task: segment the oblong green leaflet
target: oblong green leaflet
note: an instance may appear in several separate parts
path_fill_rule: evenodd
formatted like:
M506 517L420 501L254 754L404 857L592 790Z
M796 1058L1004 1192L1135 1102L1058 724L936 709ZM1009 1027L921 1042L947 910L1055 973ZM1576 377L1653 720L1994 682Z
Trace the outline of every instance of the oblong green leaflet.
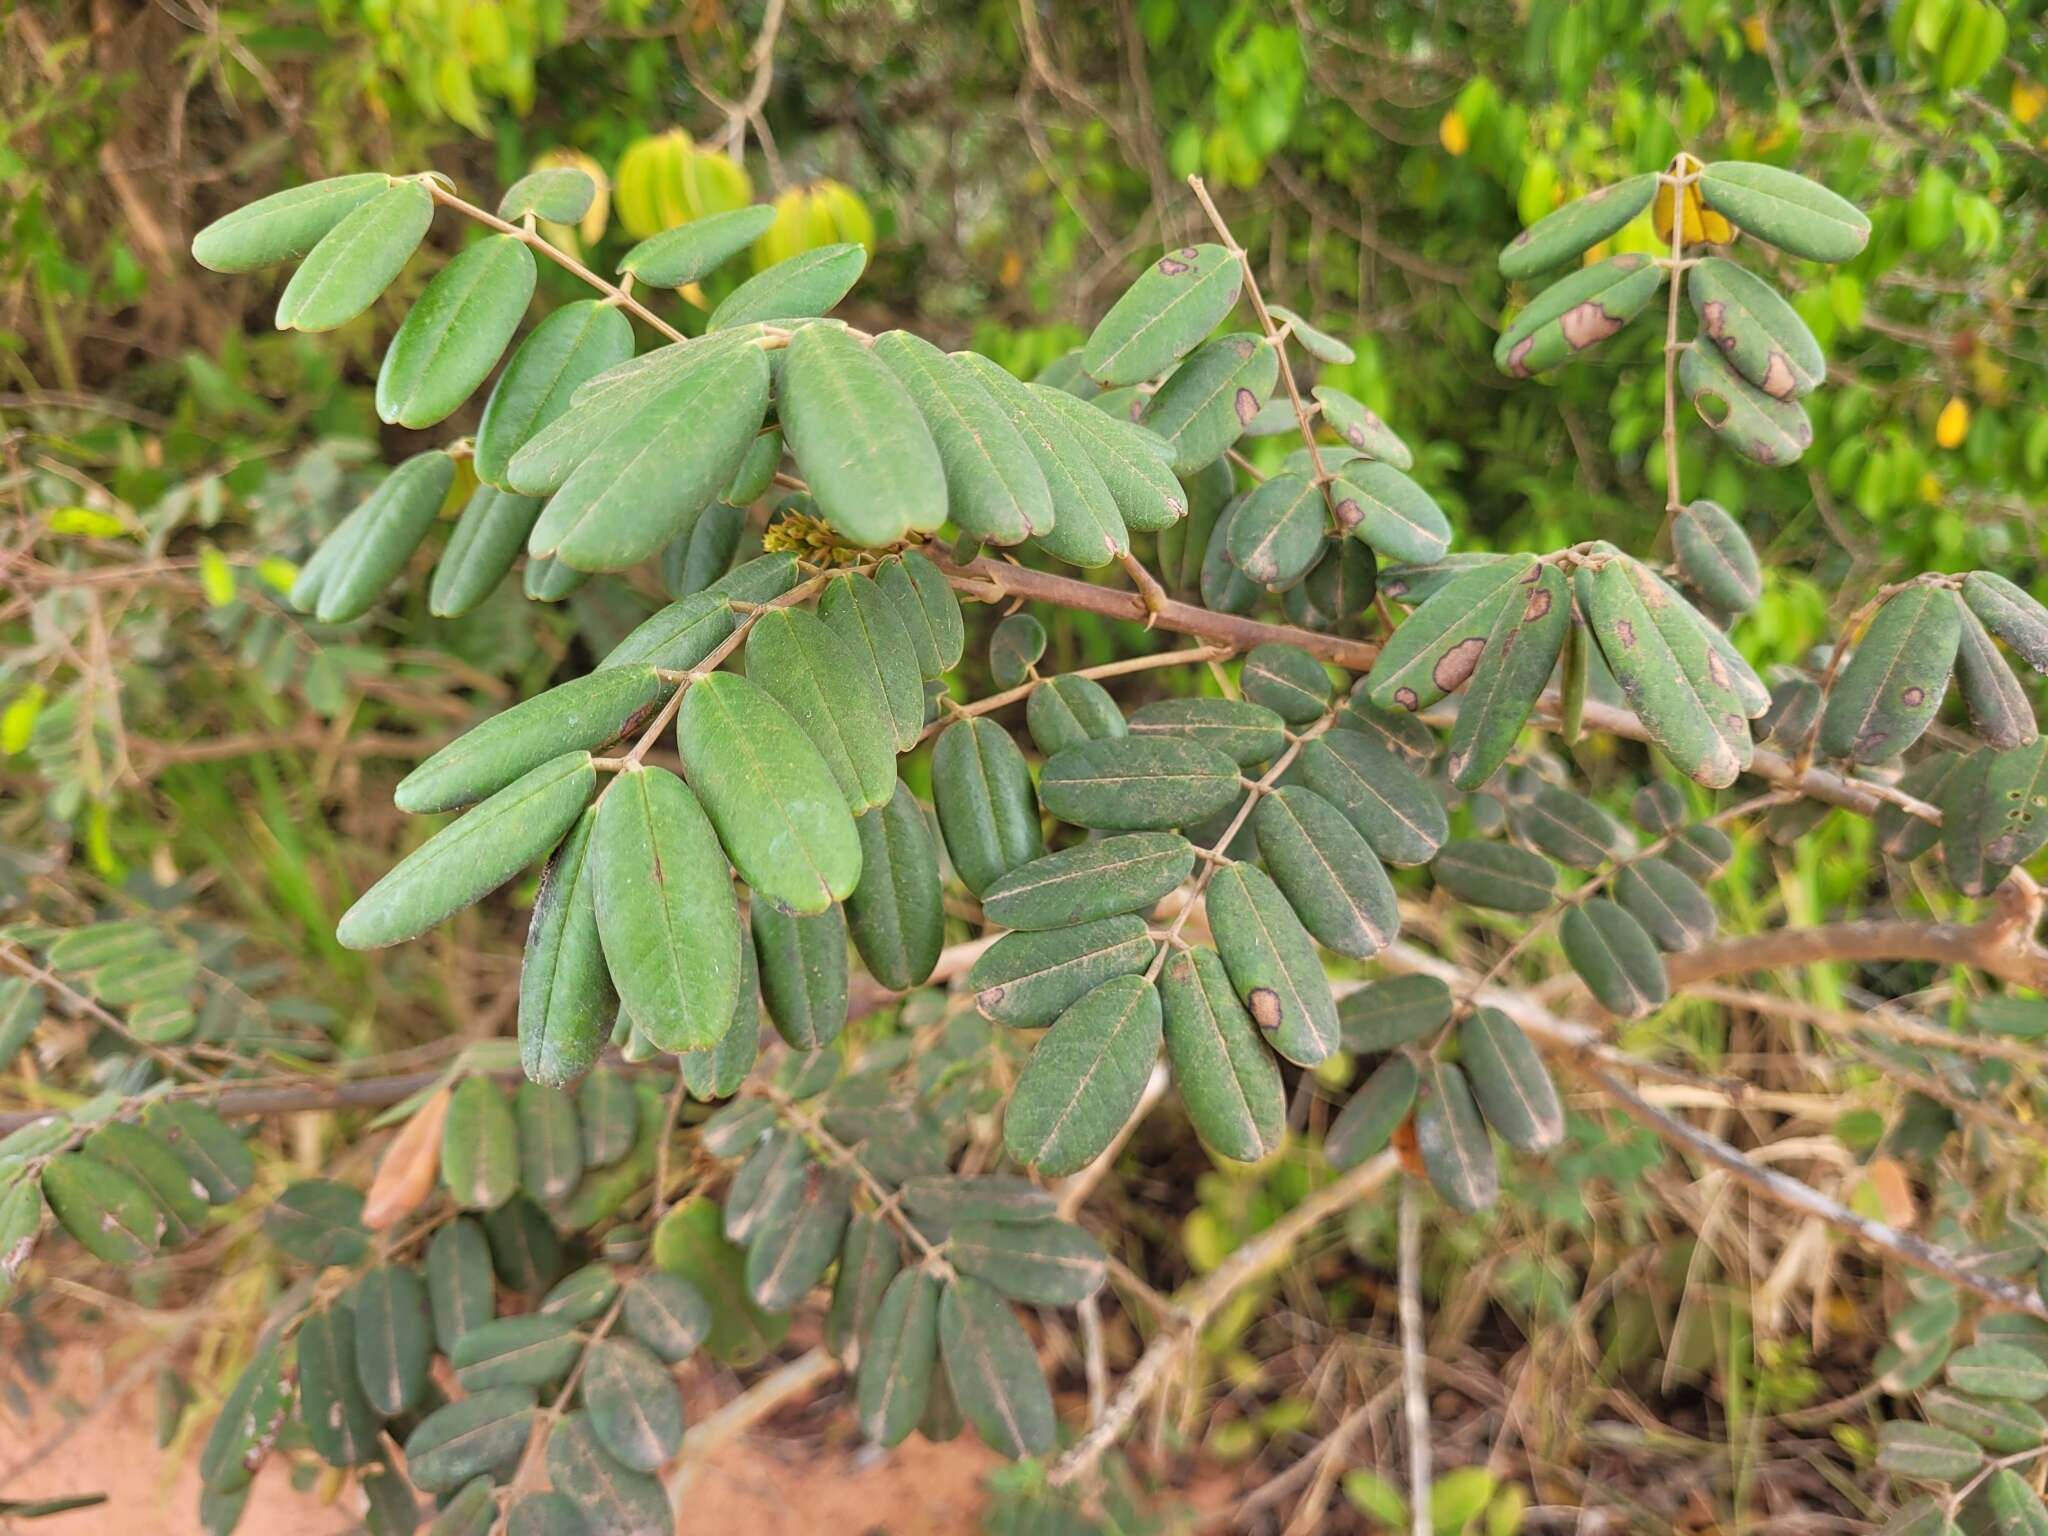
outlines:
M965 623L958 597L939 569L920 551L911 549L893 558L888 568L898 569L907 579L929 628L940 674L951 671L960 664L965 648Z
M1904 861L1916 859L1928 852L1941 837L1942 824L1911 814L1896 802L1886 801L1872 821L1878 845L1888 857ZM1901 777L1897 787L1906 795L1937 806L1943 802L1945 782L1964 760L1956 753L1941 751L1927 755L1911 765Z
M189 1242L205 1226L208 1203L204 1187L194 1179L168 1145L141 1125L127 1121L110 1121L96 1128L82 1143L86 1156L128 1175L147 1191L164 1219L162 1246L173 1247Z
M1718 504L1708 500L1694 500L1672 519L1673 549L1680 578L1715 606L1729 613L1744 613L1755 607L1761 596L1761 573L1757 555L1741 525Z
M1451 1207L1469 1214L1490 1207L1499 1195L1498 1171L1492 1145L1462 1070L1454 1064L1432 1062L1423 1069L1415 1125L1416 1142L1432 1187Z
M213 1111L199 1104L159 1100L144 1108L143 1125L165 1142L206 1192L206 1198L213 1204L227 1203L247 1190L254 1179L254 1160L246 1142Z
M1507 327L1494 348L1494 362L1501 372L1515 378L1527 378L1570 359L1612 336L1649 305L1664 282L1664 270L1638 252L1608 258L1564 277L1531 300Z
M529 361L525 353L550 324L544 321L514 358L499 386L502 391L515 376L522 376L522 392L506 401L508 442L502 480L506 487L527 494L542 494L559 489L574 471L680 377L697 368L726 345L722 338L662 346L638 357L632 357L630 329L623 341L624 359L584 376L580 362L558 355L571 347L578 331L566 328L555 344Z
M931 769L934 800L945 845L957 875L977 897L1003 875L1043 854L1044 845L1029 768L1010 734L992 722L978 717L956 721L940 734L933 750Z
M1188 495L1174 471L1169 445L1147 424L1141 425L1099 408L1103 401L1085 402L1065 393L1033 386L1037 397L1062 419L1102 478L1125 528L1131 532L1157 531L1171 526L1185 515Z
M753 323L798 320L824 315L849 293L867 265L867 251L859 244L839 243L811 249L759 272L741 284L713 310L707 323L707 331L726 330Z
M1614 899L1644 927L1658 947L1670 953L1698 949L1713 938L1718 922L1711 900L1692 878L1664 858L1647 858L1623 866L1614 881Z
M474 610L494 592L521 553L542 505L541 499L505 491L481 481L468 499L436 567L429 592L429 609L437 618L458 618Z
M1005 1146L1013 1157L1051 1177L1074 1172L1102 1153L1134 1113L1162 1040L1162 1014L1158 991L1142 976L1122 975L1101 983L1063 1012L1034 1049L1005 1111Z
M740 986L740 923L723 850L707 816L685 783L665 770L636 768L618 775L599 804L589 852L597 923L605 959L626 1012L660 1049L679 1051L715 1044L730 1027Z
M1990 633L1969 607L1960 601L1956 604L1961 624L1955 670L1958 688L1977 734L1989 745L2006 750L2031 744L2038 733L2032 702L2023 684L1993 643Z
M1270 877L1253 865L1233 861L1217 868L1207 890L1207 909L1214 940L1236 991L1272 1048L1297 1065L1314 1066L1337 1048L1340 1034L1335 1003L1319 955L1294 910Z
M323 623L345 623L367 612L395 576L400 573L435 521L453 483L454 460L441 450L429 450L402 462L355 512L332 532L321 553L333 548L319 585L315 616Z
M509 466L516 453L569 409L573 395L582 385L633 357L632 324L618 307L587 299L563 305L540 322L514 352L487 401L477 433L474 467L481 482L509 489Z
M1312 356L1321 361L1342 366L1356 361L1356 351L1342 340L1319 329L1294 311L1283 306L1269 303L1268 310L1274 319L1288 327L1290 335Z
M1528 1153L1549 1150L1561 1144L1565 1133L1564 1113L1549 1072L1525 1034L1507 1015L1495 1008L1477 1008L1458 1025L1461 1065L1486 1122L1511 1146Z
M1944 1389L1936 1389L1922 1394L1919 1405L1931 1424L1965 1434L1995 1455L2015 1455L2028 1451L2048 1438L2048 1420L2036 1408L2012 1399L1978 1399Z
M1027 700L1027 727L1036 746L1048 756L1084 742L1122 737L1128 733L1128 724L1112 696L1094 679L1076 674L1061 674L1045 679Z
M896 752L908 751L917 744L924 727L923 679L914 640L897 606L870 576L854 574L828 582L817 604L817 616L838 635L856 661L869 673L886 706Z
M1318 385L1312 392L1321 409L1324 419L1350 447L1372 459L1381 461L1402 472L1412 467L1413 455L1407 444L1390 428L1378 414L1345 392L1332 386Z
M393 797L398 808L414 815L449 810L483 799L545 762L573 749L596 749L633 732L673 690L674 684L662 681L651 662L603 668L565 682L501 711L436 752L399 783Z
M1258 599L1260 589L1240 572L1232 562L1229 551L1230 526L1245 500L1241 496L1223 507L1201 551L1197 591L1203 605L1217 612L1236 614L1248 613Z
M425 1269L435 1341L443 1354L451 1354L462 1337L491 1318L494 1300L494 1280L488 1245L482 1227L474 1220L463 1216L437 1230L428 1246Z
M1075 1305L1099 1291L1108 1273L1102 1246L1081 1227L1062 1220L1022 1224L999 1222L969 1222L953 1226L946 1240L946 1255L960 1273L977 1278L1010 1299L1032 1305L1060 1307Z
M587 1410L564 1417L548 1438L546 1457L549 1479L556 1490L567 1494L579 1512L583 1528L597 1536L635 1536L672 1530L675 1518L659 1480L624 1466L606 1449Z
M1550 862L1536 853L1506 844L1474 839L1457 839L1444 844L1431 863L1432 878L1456 900L1480 907L1511 912L1537 912L1546 909L1556 897L1556 872Z
M1303 581L1283 594L1283 607L1291 623L1322 632L1352 633L1361 627L1360 621L1371 606L1377 590L1377 559L1372 550L1359 541L1343 538L1325 538L1320 556Z
M992 925L1024 930L1051 929L1127 912L1145 912L1184 881L1194 867L1194 849L1174 832L1140 832L1090 841L1038 858L1002 876L983 893L983 914Z
M434 278L413 305L385 353L375 389L375 405L382 421L414 429L428 427L450 416L490 374L512 338L532 296L537 276L532 250L517 237L502 234L485 237L462 250Z
M554 558L579 571L619 571L645 560L685 529L726 489L748 456L761 426L769 397L769 366L765 353L750 344L713 346L698 353L572 470L548 502L528 539L529 555Z
M1703 665L1694 673L1680 659L1692 652L1696 638L1669 591L1625 557L1613 557L1595 574L1582 568L1577 579L1579 601L1616 683L1650 736L1682 772L1712 789L1730 785L1742 770L1744 757L1730 739L1740 707L1730 690L1719 685ZM1749 741L1745 720L1740 740Z
M1261 858L1276 885L1314 939L1328 949L1360 959L1372 957L1393 940L1401 922L1394 890L1372 848L1339 810L1308 788L1289 785L1264 796L1251 819Z
M1050 1393L1030 1341L1008 1305L981 1281L964 1276L945 1287L940 1307L940 1345L952 1398L986 1444L1013 1459L1046 1454L1054 1445L1057 1425Z
M1160 830L1185 826L1225 811L1236 803L1240 791L1238 767L1228 758L1195 742L1177 738L1126 736L1086 742L1057 752L1041 769L1038 795L1048 812L1075 825L1105 830Z
M712 1322L710 1305L696 1287L682 1277L657 1268L627 1283L620 1319L626 1332L667 1363L676 1364L690 1358L708 1335Z
M1773 398L1740 376L1720 351L1696 338L1679 355L1679 384L1703 421L1738 454L1764 466L1783 466L1799 459L1813 440L1812 423L1796 400Z
M2038 1353L2022 1345L2002 1342L1987 1342L1960 1348L1948 1357L1943 1373L1951 1386L1979 1397L2007 1397L2030 1402L2048 1395L2048 1365Z
M1245 272L1241 260L1221 245L1203 244L1166 252L1133 283L1101 319L1082 350L1081 363L1087 374L1106 386L1133 384L1152 378L1194 349L1235 306Z
M595 199L597 185L587 173L569 166L549 166L533 171L512 183L501 198L498 210L499 218L509 221L521 220L529 213L544 221L557 224L574 224L581 220Z
M786 606L758 614L747 638L747 677L783 706L818 750L855 816L886 803L896 784L894 728L870 669L862 666L858 655L816 614Z
M1344 1049L1359 1054L1379 1054L1436 1033L1450 1020L1453 1002L1449 987L1436 977L1418 974L1394 977L1370 983L1347 994L1338 1005L1341 1039Z
M820 1282L839 1252L849 1215L848 1201L853 1185L853 1175L845 1169L809 1168L798 1186L766 1208L749 1242L744 1274L750 1296L764 1311L789 1312Z
M952 359L970 370L1021 436L1049 490L1053 515L1051 527L1039 529L1032 537L1053 558L1085 568L1104 566L1129 549L1128 531L1115 498L1079 434L1055 403L1054 392L1021 384L994 363L974 353L958 353Z
M489 1478L479 1476L466 1484L441 1507L428 1531L428 1536L491 1536L499 1514L493 1483ZM409 1499L413 1496L408 1487L404 1496Z
M1520 233L1499 253L1498 266L1502 276L1511 280L1526 279L1558 267L1612 236L1649 207L1656 192L1657 173L1647 172L1595 190L1551 212Z
M1982 1466L1984 1455L1981 1446L1960 1433L1922 1422L1894 1419L1881 1425L1875 1466L1892 1475L1916 1480L1945 1482L1966 1480Z
M1223 335L1202 343L1168 376L1143 410L1142 424L1167 442L1174 471L1189 475L1221 456L1240 437L1272 391L1278 378L1278 351L1257 334L1240 332Z
M688 687L678 718L677 737L684 766L733 865L754 892L794 913L817 913L853 890L861 871L860 841L848 806L823 759L790 715L759 684L722 671L698 679Z
M1429 862L1449 835L1448 812L1435 790L1378 741L1348 729L1332 729L1307 744L1298 761L1306 785L1341 810L1385 863L1404 867Z
M344 217L394 185L386 174L371 172L325 179L280 191L234 210L206 226L195 235L190 249L196 262L212 271L235 274L306 256Z
M760 1041L759 1019L762 1007L760 973L750 936L741 943L741 983L731 1026L716 1044L679 1054L676 1060L687 1092L702 1103L731 1097L746 1081L758 1060ZM773 911L772 905L764 902L758 912Z
M1291 587L1304 578L1322 554L1327 516L1322 489L1306 476L1282 473L1267 479L1246 497L1231 520L1228 531L1228 551L1232 564L1248 579L1273 591Z
M429 1493L454 1491L475 1476L509 1469L525 1448L538 1407L534 1393L525 1388L508 1387L481 1391L437 1409L423 1418L405 1441L407 1475L415 1486Z
M532 1296L541 1295L561 1277L565 1267L561 1238L549 1216L520 1194L480 1218L491 1250L493 1267L501 1282L513 1290ZM564 1226L572 1230L596 1224L601 1215L583 1214L577 1204L582 1190L559 1206ZM659 1106L660 1100L650 1087L643 1102ZM651 1150L641 1177L653 1171Z
M580 1180L583 1171L580 1131L573 1099L559 1088L532 1082L520 1084L514 1098L520 1186L534 1201L549 1202L568 1195Z
M1541 784L1510 813L1516 831L1543 853L1565 865L1591 872L1611 859L1633 852L1633 840L1625 828L1607 812L1583 796L1556 785Z
M2048 842L2048 740L2037 740L2028 746L1997 752L1990 760L1985 779L1986 812L1983 819L1984 857L1993 864L2010 867L2028 860Z
M105 1162L77 1153L65 1153L51 1159L42 1169L41 1191L58 1223L94 1257L110 1264L137 1265L153 1257L164 1238L167 1216L139 1179Z
M1504 764L1555 667L1571 622L1572 603L1561 568L1538 566L1532 583L1499 609L1466 684L1449 743L1447 766L1454 787L1466 790L1478 789Z
M1256 1162L1278 1148L1285 1136L1286 1100L1279 1067L1234 990L1220 956L1212 949L1200 947L1178 952L1166 966L1160 980L1165 1052L1188 1117L1205 1144L1220 1155L1242 1162Z
M470 1393L509 1386L542 1389L561 1381L575 1366L584 1349L573 1319L555 1312L537 1312L485 1321L466 1331L448 1353L459 1383Z
M456 1086L443 1127L441 1166L442 1180L457 1203L467 1209L488 1210L504 1203L519 1189L520 1151L518 1129L512 1108L496 1085L487 1077L469 1075Z
M639 1110L632 1084L618 1073L601 1068L585 1078L578 1092L579 1125L582 1133L584 1161L588 1167L604 1167L624 1159L633 1148L639 1124Z
M1537 579L1537 561L1526 554L1461 571L1424 599L1381 648L1368 678L1370 702L1384 710L1422 711L1464 684L1475 667L1499 612L1524 595L1522 589Z
M822 516L849 539L868 546L891 543L911 530L930 532L945 522L948 506L946 474L938 446L915 401L886 364L852 336L833 327L815 326L800 330L790 342L782 370L778 411L785 437Z
M1243 699L1191 697L1155 700L1142 706L1129 718L1128 729L1134 737L1156 736L1185 738L1220 752L1244 768L1276 758L1286 746L1286 723L1270 709Z
M617 1003L597 924L594 878L588 851L597 813L587 809L544 868L522 960L517 1026L523 1070L532 1081L565 1088L579 1081L595 1064L606 1043Z
M587 582L590 575L552 558L529 558L525 565L523 589L527 597L535 601L551 603L560 602Z
M1941 837L1944 876L1952 887L1964 895L1986 895L2003 881L2006 869L1985 855L1990 829L1997 823L1988 790L1989 773L1999 754L1986 747L1968 753L1941 785L1938 805L1942 812Z
M755 242L775 222L776 210L772 205L753 205L703 217L657 234L631 247L620 260L617 271L633 276L641 285L662 288L678 288L700 279Z
M1945 587L1914 584L1888 598L1873 617L1835 681L1821 724L1819 744L1825 754L1870 764L1905 752L1931 725L1946 694L1962 634L1957 597Z
M534 768L437 833L393 868L354 904L338 923L335 936L346 948L381 948L413 938L496 889L551 848L578 818L595 789L596 775L588 752L574 750Z
M989 662L992 678L1000 689L1015 688L1026 681L1045 651L1048 637L1040 621L1028 613L1014 613L1002 619L991 633L989 644Z
M943 946L944 918L938 850L922 809L912 792L899 781L888 804L863 815L856 824L862 851L862 876L844 903L850 937L871 975L885 987L902 991L921 985L931 975Z
M1712 256L1699 261L1689 272L1688 291L1703 334L1717 345L1735 371L1766 395L1781 401L1811 393L1826 377L1826 361L1819 344L1792 306L1767 282L1732 261Z
M2048 673L2048 610L2027 592L2003 576L1987 571L1972 571L1964 577L1961 590L1964 601L1990 632L2008 645L2037 672Z
M993 1021L1030 1029L1049 1025L1077 1001L1108 979L1145 970L1157 948L1142 917L1125 915L1043 932L1019 932L1003 936L976 960L967 979L980 1012Z
M1567 959L1594 997L1607 1011L1625 1018L1646 1017L1662 1006L1669 996L1669 985L1662 958L1642 925L1618 904L1605 898L1595 898L1566 909L1559 933Z
M1359 459L1342 466L1328 493L1337 526L1387 559L1413 563L1427 563L1442 558L1450 542L1450 524L1438 503L1418 484L1394 465Z
M600 669L644 663L670 670L686 670L696 666L732 633L736 618L725 593L709 589L672 603L655 613L627 635L601 662Z
M751 913L754 951L758 959L763 1000L779 1033L795 1050L819 1050L836 1038L846 1022L848 1007L847 921L844 912L836 905L810 917L784 914L765 902Z
M890 331L874 339L873 353L894 375L921 412L943 466L947 508L954 521L971 534L995 544L1009 545L1052 530L1055 516L1051 491L1032 449L977 376L924 339L903 331Z
M424 237L433 217L433 200L426 186L416 180L390 184L350 209L315 244L285 288L276 313L276 328L315 332L334 329L363 313L391 284Z
M255 1351L228 1394L199 1455L199 1471L203 1485L212 1492L227 1493L246 1488L276 1440L292 1405L294 1378L283 1342L271 1333L260 1338Z
M296 1354L299 1373L300 1416L314 1450L331 1465L344 1468L366 1462L376 1454L379 1421L356 1375L354 1315L347 1306L326 1306L307 1313L298 1328Z
M370 1406L387 1419L403 1414L418 1403L425 1388L433 1344L426 1291L417 1272L406 1265L380 1264L363 1273L349 1292L355 1327L355 1354L358 1377Z
M1756 162L1726 161L1706 164L1697 184L1703 203L1742 229L1794 255L1825 262L1846 261L1860 252L1869 238L1871 223L1861 211L1832 191L1796 173Z
M619 1294L619 1281L606 1263L598 1260L572 1272L551 1288L541 1302L539 1314L558 1317L578 1326L594 1322L605 1314Z
M625 1466L645 1473L658 1469L680 1449L684 1432L683 1404L672 1375L647 1349L629 1339L609 1338L596 1343L587 1360L581 1390L593 1433L608 1452Z
M939 1280L928 1270L912 1270L894 1274L861 1341L861 1355L856 1386L856 1408L862 1432L875 1443L888 1448L905 1440L924 1414L938 1354Z
M857 1211L850 1217L838 1264L826 1326L826 1345L836 1355L865 1369L869 1337L885 1294L903 1269L902 1250L894 1227L882 1217Z
M1332 1167L1341 1171L1356 1167L1386 1147L1415 1104L1420 1084L1420 1073L1412 1056L1399 1052L1381 1063L1347 1102L1325 1135L1324 1152Z

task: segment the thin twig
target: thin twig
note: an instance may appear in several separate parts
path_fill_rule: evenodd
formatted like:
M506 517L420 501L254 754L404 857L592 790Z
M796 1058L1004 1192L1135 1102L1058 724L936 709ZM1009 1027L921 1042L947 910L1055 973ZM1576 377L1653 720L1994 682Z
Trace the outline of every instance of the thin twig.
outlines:
M1411 1179L1401 1180L1398 1213L1398 1303L1402 1350L1403 1402L1407 1433L1412 1536L1431 1536L1432 1445L1425 1376L1426 1344L1424 1336L1420 1289L1421 1203Z

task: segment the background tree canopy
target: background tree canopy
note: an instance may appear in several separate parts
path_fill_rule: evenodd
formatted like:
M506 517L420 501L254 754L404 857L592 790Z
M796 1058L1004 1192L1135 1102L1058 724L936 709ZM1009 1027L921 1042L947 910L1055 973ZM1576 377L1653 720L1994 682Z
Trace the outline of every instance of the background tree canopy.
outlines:
M0 1376L27 1405L52 1338L89 1329L76 1281L124 1266L133 1298L176 1315L163 1435L202 1469L208 1529L233 1526L256 1464L274 1454L375 1530L655 1529L691 1456L671 1368L783 1404L835 1389L867 1441L960 1433L1023 1460L991 1480L990 1529L1174 1529L1190 1505L1254 1529L1871 1529L2037 1529L2048 1359L2038 868L2041 762L2032 673L2048 660L2039 508L2048 478L2048 11L1976 0L1801 4L909 4L396 0L248 7L92 2L14 8L0 53L0 504L0 1301ZM1077 558L1076 526L968 515L942 415L982 438L986 410L1037 486L1078 453L1136 557ZM637 484L591 450L660 389L688 427ZM1773 167L1846 198L1857 239L1803 250ZM302 244L229 216L303 187L338 200ZM1569 209L1600 227L1560 247L1561 286L1513 261L1522 232ZM1708 312L1746 304L1796 380L1774 391ZM1581 358L1563 284L1644 316ZM1718 378L1793 445L1772 468L1713 412ZM533 385L487 377L531 307ZM46 1515L28 1466L0 1468L0 1515ZM1549 317L1560 367L1517 378L1513 347ZM704 483L679 537L634 502ZM1522 730L1560 660L1559 742ZM1680 352L1679 256L1705 343ZM1173 321L1181 282L1221 307ZM801 861L755 818L787 811ZM428 841L416 819L483 802Z

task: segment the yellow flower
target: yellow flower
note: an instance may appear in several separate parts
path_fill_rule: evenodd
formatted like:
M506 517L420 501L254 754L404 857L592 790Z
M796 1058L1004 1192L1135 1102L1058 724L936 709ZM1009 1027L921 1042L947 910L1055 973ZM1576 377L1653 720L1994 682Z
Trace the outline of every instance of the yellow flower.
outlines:
M1461 113L1454 108L1444 114L1439 126L1439 139L1443 148L1454 157L1464 155L1470 147L1470 132Z
M2037 81L2022 76L2015 78L2010 91L2010 112L2020 124L2032 124L2048 104L2048 88Z
M1959 396L1952 396L1944 406L1938 417L1935 429L1935 439L1937 446L1945 450L1952 450L1960 446L1967 436L1971 417L1969 405Z
M1751 52L1760 54L1766 51L1768 40L1767 18L1760 12L1744 18L1740 24L1742 34L1746 44Z
M1683 241L1687 244L1705 243L1723 245L1730 243L1735 237L1735 227L1721 214L1705 208L1697 182L1685 186ZM1659 239L1668 243L1672 232L1673 188L1667 184L1659 187L1653 205L1653 226ZM1689 154L1680 152L1668 170L1671 175L1696 175L1702 168L1701 162Z

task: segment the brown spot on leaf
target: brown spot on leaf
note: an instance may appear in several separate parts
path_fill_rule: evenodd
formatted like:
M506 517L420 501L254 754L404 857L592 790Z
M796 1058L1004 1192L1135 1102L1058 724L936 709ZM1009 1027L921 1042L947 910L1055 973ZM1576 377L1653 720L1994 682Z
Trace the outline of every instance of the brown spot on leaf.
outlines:
M1553 605L1553 595L1549 588L1539 586L1530 595L1523 612L1522 621L1528 623L1541 619L1549 613Z
M1888 738L1890 732L1873 728L1860 734L1855 738L1854 747L1857 755L1866 758L1874 755Z
M1925 690L1918 686L1909 686L1903 692L1901 696L1902 703L1909 708L1918 708L1925 700Z
M1726 689L1731 686L1731 679L1724 660L1718 652L1710 648L1706 655L1707 669L1711 680L1719 687Z
M1751 445L1753 455L1758 462L1767 465L1774 464L1777 459L1777 454L1774 446L1760 439L1755 439Z
M1412 712L1419 707L1419 698L1414 689L1402 686L1395 691L1394 696L1395 701L1399 706Z
M1347 531L1357 526L1363 519L1363 509L1354 498L1346 498L1336 503L1333 509L1333 514L1339 526ZM1389 595L1401 595L1396 592Z
M1282 1003L1277 992L1269 987L1260 987L1252 990L1247 1000L1250 1012L1255 1022L1262 1030L1273 1031L1280 1027L1283 1015Z
M1461 640L1447 650L1437 663L1432 672L1432 682L1443 692L1453 692L1467 681L1485 650L1486 642L1484 637L1475 636Z
M1157 269L1161 274L1169 276L1177 276L1185 273L1190 269L1187 263L1168 256L1161 259L1157 265Z
M1237 390L1234 400L1235 412L1242 424L1249 425L1260 409L1260 402L1251 390L1242 387Z
M1762 382L1760 386L1765 393L1780 400L1790 399L1796 392L1798 380L1784 352L1774 349L1769 356Z
M1005 994L1005 987L997 986L982 990L977 995L977 1006L985 1010L994 1008L1000 1005Z
M1571 308L1560 317L1559 324L1567 344L1575 351L1583 350L1603 341L1621 329L1626 317L1614 315L1598 302L1590 300Z
M1535 342L1536 338L1533 334L1518 343L1509 351L1507 372L1513 377L1526 378L1531 377L1531 371L1527 365L1526 359Z
M1726 308L1724 302L1716 300L1707 302L1701 309L1703 326L1706 334L1721 344L1725 350L1735 345L1734 338L1727 333L1725 327Z
M1614 628L1618 643L1624 649L1633 649L1636 643L1636 635L1631 621L1624 619L1616 620Z

